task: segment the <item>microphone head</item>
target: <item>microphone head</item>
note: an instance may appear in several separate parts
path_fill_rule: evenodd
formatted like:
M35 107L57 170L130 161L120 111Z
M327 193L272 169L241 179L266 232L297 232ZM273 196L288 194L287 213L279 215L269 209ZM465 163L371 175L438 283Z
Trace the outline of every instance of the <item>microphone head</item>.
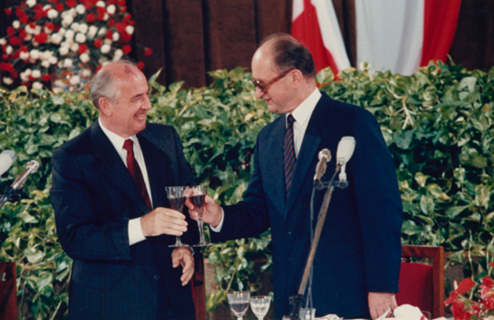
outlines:
M14 151L10 150L6 150L1 153L0 154L0 177L4 173L9 170L16 158L16 154Z
M331 159L331 151L326 148L320 151L318 155L319 160L322 160L324 158L326 162L329 162Z
M26 169L30 171L30 174L37 172L37 171L39 168L39 163L35 160L30 160L26 165Z
M353 136L344 136L340 141L338 145L337 152L337 162L341 164L346 164L351 158L353 154L355 148L356 142Z

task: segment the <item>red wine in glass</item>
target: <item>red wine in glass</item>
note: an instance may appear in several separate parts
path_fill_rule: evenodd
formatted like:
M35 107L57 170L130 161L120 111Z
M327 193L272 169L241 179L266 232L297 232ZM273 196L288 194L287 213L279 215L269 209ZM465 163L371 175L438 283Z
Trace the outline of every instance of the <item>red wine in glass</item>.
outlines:
M190 187L188 191L188 196L199 216L197 221L200 235L200 242L194 246L200 247L210 245L210 243L207 243L204 238L204 225L202 217L203 212L203 208L205 200L205 197L207 193L207 186L202 185L198 186Z
M188 187L184 186L174 186L172 187L165 187L166 192L168 198L170 202L171 208L182 213L186 198L185 193ZM183 247L188 245L181 242L181 237L177 235L175 244L168 246L171 247Z

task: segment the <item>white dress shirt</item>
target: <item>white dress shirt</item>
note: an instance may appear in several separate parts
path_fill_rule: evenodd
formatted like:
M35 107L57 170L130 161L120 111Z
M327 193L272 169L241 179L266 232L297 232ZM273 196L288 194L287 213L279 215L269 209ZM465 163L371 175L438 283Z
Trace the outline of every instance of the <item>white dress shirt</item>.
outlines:
M314 110L322 95L320 91L316 88L300 105L296 107L292 113L291 113L295 120L293 124L294 138L294 142L295 154L297 158L302 144L306 129L307 129L309 121ZM216 228L210 225L210 229L215 232L220 232L223 224L224 218L224 212L222 208L222 218L220 223ZM285 114L285 127L288 124L286 119L289 114Z
M141 170L142 174L149 197L151 205L153 208L153 203L147 170L144 159L143 153L138 140L135 135L128 138L123 138L105 128L101 122L100 118L98 118L99 124L103 131L110 141L121 158L125 166L127 167L126 156L127 158L127 151L123 147L125 140L130 139L133 141L133 150L134 156ZM143 234L140 222L141 218L129 219L128 227L129 243L131 245L137 243L146 239Z

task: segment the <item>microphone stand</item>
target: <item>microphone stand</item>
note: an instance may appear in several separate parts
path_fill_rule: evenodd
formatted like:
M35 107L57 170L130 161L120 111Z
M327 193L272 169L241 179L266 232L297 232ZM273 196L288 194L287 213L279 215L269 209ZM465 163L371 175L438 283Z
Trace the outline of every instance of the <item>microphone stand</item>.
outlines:
M322 231L326 216L335 186L335 182L334 180L336 176L340 171L342 166L339 163L336 167L335 173L328 184L328 189L325 194L319 213L315 232L314 237L309 254L304 271L299 289L299 290L296 296L290 298L293 305L292 311L289 317L290 320L299 320L299 315L303 299L315 255ZM316 188L318 186L313 186ZM326 187L326 184L323 185Z
M16 189L10 188L8 192L6 194L0 195L0 208L2 208L5 203L8 202L15 202L19 200L21 198L23 189Z

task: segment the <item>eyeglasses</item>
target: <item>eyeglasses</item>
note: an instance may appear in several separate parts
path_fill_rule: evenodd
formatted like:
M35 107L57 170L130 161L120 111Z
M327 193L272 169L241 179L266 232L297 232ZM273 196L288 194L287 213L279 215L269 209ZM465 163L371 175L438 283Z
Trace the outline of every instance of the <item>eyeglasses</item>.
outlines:
M270 86L271 86L278 81L287 75L288 73L297 68L291 68L283 72L271 80L266 83L264 83L252 77L251 80L254 85L258 88L265 94L267 94L267 92Z

